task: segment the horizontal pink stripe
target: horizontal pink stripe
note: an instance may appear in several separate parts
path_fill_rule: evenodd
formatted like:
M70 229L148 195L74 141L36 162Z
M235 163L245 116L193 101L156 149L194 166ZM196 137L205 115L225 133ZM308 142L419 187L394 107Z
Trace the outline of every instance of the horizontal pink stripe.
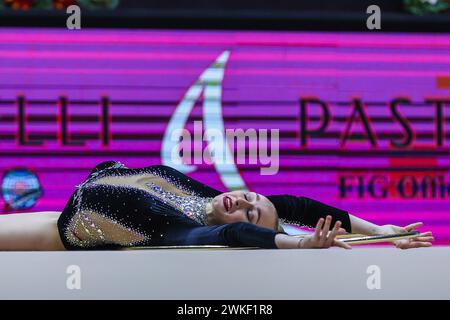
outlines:
M335 52L333 53L322 53L318 52L300 53L270 52L272 53L258 52L242 52L238 51L231 54L232 61L294 61L298 62L303 61L309 61L322 62L326 61L337 62L368 62L425 63L450 63L450 55L426 54L391 54L379 53L375 54L367 53L355 53L357 54ZM209 60L213 59L217 56L217 52L211 53L187 52L178 53L176 52L129 52L81 51L76 52L72 51L40 51L36 50L28 51L22 51L14 50L10 51L0 50L0 58L16 58L34 59L38 58L55 59L84 59L107 60L119 60L124 59L137 60L183 60L187 61L198 60Z
M241 68L239 69L228 69L225 75L234 75L238 76L245 75L260 75L273 76L277 75L288 76L310 76L333 77L425 77L445 76L450 77L450 72L429 71L373 70L348 70L326 69L304 69L300 68L278 69L273 68L261 69L247 69ZM158 70L152 69L126 69L86 68L6 68L0 68L0 74L15 74L19 73L24 74L64 74L79 75L83 74L88 75L108 74L109 75L151 75L200 75L203 71L199 69L191 69L183 68Z
M347 33L345 37L340 33L318 32L255 32L239 31L235 32L223 31L186 31L182 32L166 31L101 31L91 30L78 33L69 30L59 31L43 28L38 31L34 30L26 32L22 29L11 28L0 31L0 42L11 43L86 43L105 44L109 43L116 44L162 44L231 45L282 45L286 46L293 45L311 46L350 47L405 47L450 48L450 39L444 35L415 35L398 33L394 34L372 34L368 37L366 33Z

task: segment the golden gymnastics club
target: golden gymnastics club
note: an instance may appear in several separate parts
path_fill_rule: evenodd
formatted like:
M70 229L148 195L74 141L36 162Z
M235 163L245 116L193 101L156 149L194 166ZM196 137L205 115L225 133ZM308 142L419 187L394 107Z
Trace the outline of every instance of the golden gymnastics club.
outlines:
M353 245L357 245L375 243L391 242L399 240L412 238L416 237L419 233L419 231L412 231L407 233L370 236L359 234L350 234L337 236L336 239L349 244ZM233 247L218 245L185 245L181 246L150 246L130 247L122 249L124 250L151 250L174 249L216 250L239 250L260 249L262 248L250 247ZM307 235L295 235L294 237L301 238Z

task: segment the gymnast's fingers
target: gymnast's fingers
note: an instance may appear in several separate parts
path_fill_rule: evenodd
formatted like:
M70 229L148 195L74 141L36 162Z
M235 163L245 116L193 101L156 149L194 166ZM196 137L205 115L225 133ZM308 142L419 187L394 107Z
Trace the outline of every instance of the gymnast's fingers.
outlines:
M326 242L326 244L328 247L332 245L335 238L338 234L340 228L341 222L339 221L338 220L335 224L335 225Z
M313 238L315 240L319 240L320 238L320 234L324 220L323 218L320 218L316 226L315 233L314 231Z
M321 244L325 244L327 241L328 233L331 225L331 221L332 217L331 216L327 216L326 218L324 227L322 233L320 241Z
M404 227L405 231L406 229L408 233L409 232L419 227L423 226L423 223L421 222L417 222L412 224L411 224Z
M425 247L431 247L432 245L432 243L428 242L410 241L412 242L400 242L396 244L396 247L402 249L407 249Z
M417 237L413 239L413 241L426 242L431 242L435 240L434 237L430 236L426 236L428 237Z
M410 240L413 241L424 241L428 242L430 241L434 241L434 235L433 237L432 232L424 232L426 233L421 233L419 234L415 237Z
M417 247L431 247L432 245L432 243L430 242L414 242L412 243L417 245Z
M334 246L343 248L348 249L352 249L352 247L348 244L339 240L335 240L337 239L334 240L332 245Z

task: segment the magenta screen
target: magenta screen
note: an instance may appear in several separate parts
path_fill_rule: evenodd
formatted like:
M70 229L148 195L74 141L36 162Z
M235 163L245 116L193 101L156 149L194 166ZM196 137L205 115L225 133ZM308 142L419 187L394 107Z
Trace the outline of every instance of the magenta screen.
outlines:
M283 193L310 197L341 208L379 224L407 224L421 220L433 231L439 244L450 244L450 200L448 118L450 103L450 35L378 33L128 30L80 30L1 28L0 33L0 169L2 188L0 213L61 210L76 187L96 164L108 160L117 160L132 168L161 164L172 165L196 179L220 190L247 188L266 195ZM196 122L203 124L204 129L235 129L278 132L278 143L269 142L269 151L278 150L277 173L261 175L262 161L225 164L201 162L195 164L175 163L170 151L174 144L168 138L175 128L194 133ZM247 145L227 148L244 151L256 150L259 146L249 139Z

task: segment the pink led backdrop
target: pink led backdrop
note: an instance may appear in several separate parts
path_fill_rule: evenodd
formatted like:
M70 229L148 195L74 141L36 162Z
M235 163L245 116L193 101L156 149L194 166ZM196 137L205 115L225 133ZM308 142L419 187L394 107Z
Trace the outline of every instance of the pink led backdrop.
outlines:
M225 128L280 129L280 167L277 175L260 176L261 164L237 164L237 173L248 188L263 194L285 193L308 196L340 207L377 223L405 224L419 220L425 222L442 245L450 243L449 176L448 101L450 97L450 35L358 33L207 31L86 30L74 31L50 29L0 29L0 171L2 175L15 168L27 168L37 175L43 192L33 208L24 211L61 210L74 188L98 162L116 159L131 167L139 167L162 163L162 140L168 124L187 91L209 67L223 69L223 80L217 84L223 92L219 103ZM215 166L202 164L188 175L219 189L226 189ZM203 120L204 95L195 102L185 127L192 129L194 120ZM213 63L226 51L230 54L222 66ZM5 199L1 198L0 207L5 209Z

